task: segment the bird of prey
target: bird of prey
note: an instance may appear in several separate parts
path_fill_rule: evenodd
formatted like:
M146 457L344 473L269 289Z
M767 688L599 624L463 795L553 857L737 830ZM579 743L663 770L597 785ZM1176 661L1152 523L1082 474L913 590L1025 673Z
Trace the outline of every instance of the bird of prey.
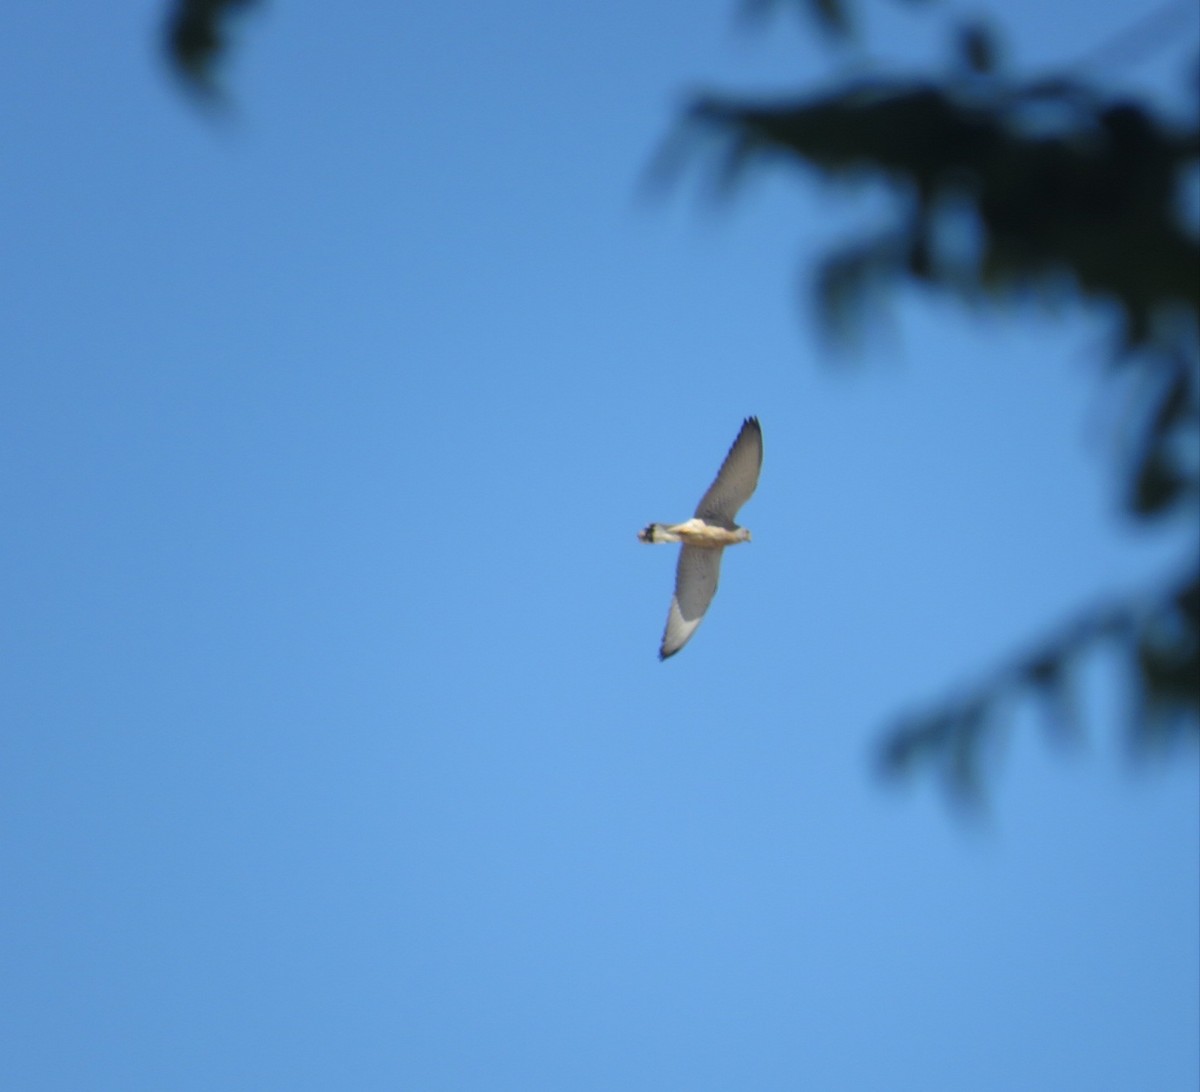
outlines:
M714 481L698 504L693 518L682 523L669 525L653 523L638 533L639 540L646 543L679 542L683 544L677 562L675 590L659 652L660 661L672 656L686 644L700 623L717 589L723 547L751 540L750 532L734 523L737 512L753 494L758 483L763 451L761 427L755 416L745 420Z

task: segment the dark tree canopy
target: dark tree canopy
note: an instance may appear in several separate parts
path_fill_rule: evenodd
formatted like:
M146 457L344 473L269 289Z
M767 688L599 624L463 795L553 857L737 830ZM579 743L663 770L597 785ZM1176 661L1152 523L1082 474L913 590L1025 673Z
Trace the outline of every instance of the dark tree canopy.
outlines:
M995 306L1030 297L1056 304L1103 302L1115 315L1105 368L1137 373L1136 439L1119 486L1128 515L1139 522L1188 521L1194 529L1200 497L1200 239L1180 197L1200 168L1200 136L1194 104L1184 121L1168 117L1149 102L1112 95L1094 84L1053 72L1035 80L1010 79L998 65L992 35L978 25L959 33L957 55L941 76L847 81L794 97L765 102L723 93L700 94L691 105L680 134L691 143L717 141L716 164L723 187L730 188L747 169L790 162L834 184L863 177L877 180L891 194L891 224L827 254L818 264L815 289L821 317L834 334L850 334L884 295L908 284ZM1130 730L1134 744L1148 746L1200 735L1200 562L1194 548L1182 571L1164 575L1159 586L1084 607L955 697L902 720L886 733L880 752L882 768L892 775L924 766L939 770L947 787L964 799L976 799L987 739L1002 729L1014 698L1028 693L1041 701L1051 727L1074 728L1073 679L1082 657L1101 644L1118 651L1135 691ZM847 6L836 0L806 0L826 31L846 39L852 23ZM1161 24L1181 8L1175 3L1151 14Z

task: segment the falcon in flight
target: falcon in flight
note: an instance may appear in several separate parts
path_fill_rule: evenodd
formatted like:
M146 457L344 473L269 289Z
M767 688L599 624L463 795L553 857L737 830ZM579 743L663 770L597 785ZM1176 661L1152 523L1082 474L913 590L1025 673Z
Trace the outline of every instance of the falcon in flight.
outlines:
M698 504L693 518L682 523L669 525L653 523L638 533L639 540L646 543L679 542L683 544L678 558L675 588L659 653L660 661L672 656L686 644L700 623L717 590L720 563L724 547L751 540L750 531L734 524L734 517L755 491L760 473L763 449L761 428L755 416L745 420L714 481Z

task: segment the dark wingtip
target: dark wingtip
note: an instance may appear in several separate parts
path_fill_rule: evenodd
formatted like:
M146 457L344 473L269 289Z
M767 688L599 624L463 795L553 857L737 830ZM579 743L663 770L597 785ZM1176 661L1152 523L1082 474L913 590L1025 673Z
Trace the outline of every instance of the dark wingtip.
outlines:
M677 653L679 650L678 648L668 652L663 648L660 648L658 655L660 662L664 661Z

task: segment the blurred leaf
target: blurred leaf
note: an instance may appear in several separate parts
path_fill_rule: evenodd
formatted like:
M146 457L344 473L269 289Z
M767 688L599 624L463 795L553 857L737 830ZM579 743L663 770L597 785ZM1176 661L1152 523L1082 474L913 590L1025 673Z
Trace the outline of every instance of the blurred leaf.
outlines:
M1001 303L1017 292L1058 301L1066 284L1082 296L1116 302L1126 317L1121 342L1128 348L1154 344L1158 318L1172 308L1196 313L1200 292L1200 244L1181 221L1175 198L1183 173L1195 164L1200 137L1194 130L1182 131L1139 104L1105 100L1082 84L1064 79L982 85L955 75L941 81L858 81L820 96L773 103L748 103L717 95L699 96L689 114L695 122L727 135L721 178L734 183L749 166L789 156L832 181L855 177L877 177L893 190L894 235L910 239L908 270L916 279L972 299L985 292ZM967 203L983 234L979 266L970 276L960 267L952 277L931 275L937 268L914 259L935 254L940 209Z
M217 89L215 71L217 63L223 58L228 45L227 24L235 12L255 6L260 0L175 0L166 20L165 35L168 57L179 74L192 89L206 95L213 95Z
M965 25L959 29L957 46L962 62L968 71L982 75L994 72L998 66L998 45L990 29L983 24L977 22Z
M808 6L815 21L827 33L834 37L849 37L853 30L848 10L842 0L808 0Z
M1082 725L1072 675L1073 662L1077 642L1064 641L1062 645L1054 646L1036 655L1025 665L1020 684L1027 688L1042 704L1046 724L1058 740L1076 740L1082 735Z
M905 775L930 755L941 749L954 731L953 719L948 712L942 711L936 714L917 718L911 718L897 725L895 729L884 741L879 754L881 773L890 777Z
M897 235L885 235L849 246L828 257L818 271L816 282L816 301L827 331L837 341L844 344L851 342L857 330L861 327L863 311L875 304L889 282L904 265L912 243Z
M964 702L947 705L924 715L909 718L884 740L879 752L879 766L882 774L890 779L910 774L924 765L933 765L939 772L943 786L956 805L973 809L983 804L983 780L984 752L997 726L992 694L979 693L971 696Z
M1136 476L1134 492L1130 502L1133 512L1140 517L1149 517L1161 514L1172 507L1183 495L1184 481L1162 449L1149 452L1142 463Z
M992 703L989 696L983 696L973 701L960 711L956 718L948 752L948 760L944 773L945 782L959 805L978 806L983 802L982 783L983 749L994 723L990 715Z
M1140 635L1134 652L1139 686L1139 714L1135 724L1134 742L1142 746L1165 742L1188 732L1200 721L1200 576L1198 576L1156 607Z
M1128 504L1134 514L1143 518L1159 516L1187 500L1194 500L1197 489L1195 466L1188 475L1178 453L1184 433L1195 435L1195 427L1200 418L1200 402L1192 369L1186 360L1166 357L1163 365L1171 369L1165 381L1158 384L1162 392L1145 413L1138 446L1131 456L1133 479Z
M1137 708L1132 723L1135 744L1140 748L1188 737L1200 743L1200 573L1193 573L1178 586L1151 597L1134 596L1122 602L1085 613L1060 630L1060 635L1039 645L1039 651L1003 667L966 694L917 716L902 720L887 731L880 743L880 772L889 780L926 768L935 774L953 801L977 803L982 795L981 765L986 744L1004 724L1005 700L1016 687L1039 699L1052 724L1076 735L1080 721L1069 678L1073 665L1103 642L1116 649L1130 662Z

